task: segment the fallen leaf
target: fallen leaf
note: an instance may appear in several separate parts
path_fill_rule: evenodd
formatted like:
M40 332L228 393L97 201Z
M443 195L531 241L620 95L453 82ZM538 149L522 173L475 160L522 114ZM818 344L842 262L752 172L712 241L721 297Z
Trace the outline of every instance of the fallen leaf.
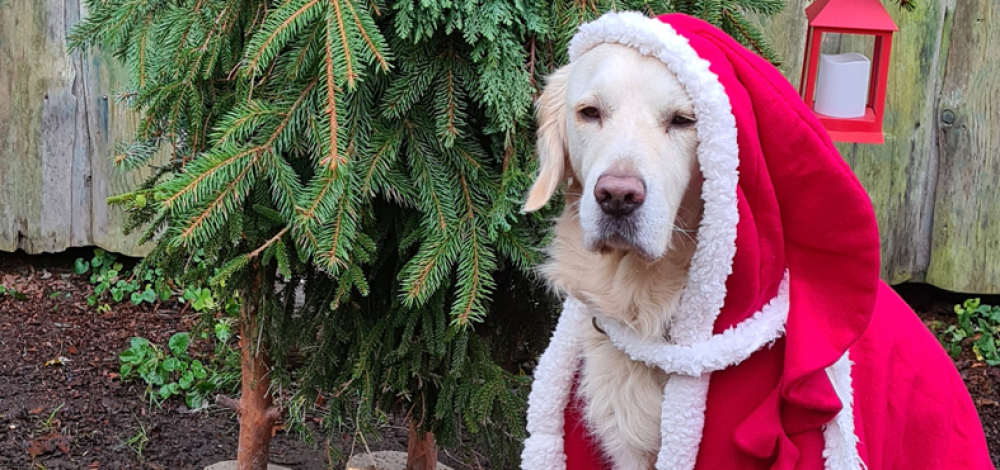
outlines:
M68 348L68 352L73 355L77 355L78 353L78 351L76 347L72 345L71 344Z
M59 450L65 454L69 454L69 443L65 437L61 437L56 440L56 446Z
M65 365L72 361L67 358L63 356L59 356L55 358L48 361L43 365L47 366L60 365Z
M28 453L34 458L47 453L53 452L58 449L65 454L69 454L69 441L67 437L63 436L57 432L53 432L47 435L31 441L27 449Z
M29 454L30 454L32 458L36 458L43 454L47 452L43 447L43 445L36 441L32 441L27 450Z

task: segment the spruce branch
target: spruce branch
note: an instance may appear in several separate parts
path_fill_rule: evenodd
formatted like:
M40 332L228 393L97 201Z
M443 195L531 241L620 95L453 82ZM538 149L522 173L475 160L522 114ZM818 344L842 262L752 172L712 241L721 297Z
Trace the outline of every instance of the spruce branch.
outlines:
M281 240L282 237L289 231L290 227L285 227L266 242L262 245L253 251L248 254L248 260L251 260L268 248Z
M330 18L329 13L327 19L327 35L329 36L332 23L336 22L336 29L339 34L341 43L342 51L344 55L344 63L346 67L345 79L349 89L355 88L355 82L357 76L354 70L354 60L352 56L351 47L348 41L343 15L341 11L341 0L329 0L333 8L333 18ZM328 44L328 49L332 49ZM332 63L329 59L327 63ZM328 77L333 75L328 73Z
M336 100L337 88L334 70L334 61L333 38L331 38L331 31L330 18L327 18L325 38L325 71L327 104L324 110L328 116L329 130L329 145L327 157L320 161L320 165L325 166L332 172L336 170L337 165L342 162L338 148L338 137L339 127L337 117L337 109ZM348 80L350 84L353 79L348 70ZM350 50L345 43L345 52ZM336 4L340 0L332 0ZM350 59L346 62L350 65Z
M380 51L386 47L376 45L371 35L359 16L351 0L347 0L345 4L350 10L356 25L357 29L362 36L371 52L379 63L381 70L387 72L390 67L385 55ZM372 3L374 9L378 12L377 6Z

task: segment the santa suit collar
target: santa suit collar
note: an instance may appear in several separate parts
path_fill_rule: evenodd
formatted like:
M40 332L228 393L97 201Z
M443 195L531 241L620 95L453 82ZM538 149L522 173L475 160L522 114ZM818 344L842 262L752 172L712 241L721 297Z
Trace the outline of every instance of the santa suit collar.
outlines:
M823 429L825 469L837 470L862 468L854 428L849 347L860 337L869 322L878 286L878 235L870 200L815 118L778 70L708 23L682 15L667 15L654 19L633 12L610 13L581 27L569 45L571 62L603 42L623 44L662 61L674 73L694 103L699 144L697 157L704 179L702 194L704 207L696 249L668 344L643 340L619 323L599 320L614 344L633 358L674 374L665 386L661 420L662 445L655 464L658 470L690 470L709 456L699 454L725 440L749 456L774 460L776 469L793 469L799 456L788 435L813 429ZM527 439L521 462L525 470L566 469L567 449L580 444L566 436L567 417L572 415L572 389L580 361L582 328L592 328L593 311L571 297L566 302L551 343L539 361L529 402ZM721 429L726 419L705 411L711 403L724 403L741 390L710 389L714 372L755 367L775 371L772 378L747 384L746 397L759 397L757 407L731 429Z

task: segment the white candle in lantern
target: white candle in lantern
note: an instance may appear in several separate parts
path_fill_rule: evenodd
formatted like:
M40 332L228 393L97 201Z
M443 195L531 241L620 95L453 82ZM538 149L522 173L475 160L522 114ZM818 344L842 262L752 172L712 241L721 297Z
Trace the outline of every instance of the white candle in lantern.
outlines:
M864 116L867 103L871 61L864 55L857 53L843 53L841 54L821 54L818 69L815 98L815 112L837 118L858 118Z

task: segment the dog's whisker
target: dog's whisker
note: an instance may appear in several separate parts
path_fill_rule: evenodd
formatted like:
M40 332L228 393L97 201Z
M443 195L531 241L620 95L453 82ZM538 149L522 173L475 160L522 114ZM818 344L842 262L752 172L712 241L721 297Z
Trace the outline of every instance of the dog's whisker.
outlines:
M695 230L689 229L685 229L675 225L672 227L672 231L674 232L683 234L691 243L697 243L693 235L691 235L698 232Z

